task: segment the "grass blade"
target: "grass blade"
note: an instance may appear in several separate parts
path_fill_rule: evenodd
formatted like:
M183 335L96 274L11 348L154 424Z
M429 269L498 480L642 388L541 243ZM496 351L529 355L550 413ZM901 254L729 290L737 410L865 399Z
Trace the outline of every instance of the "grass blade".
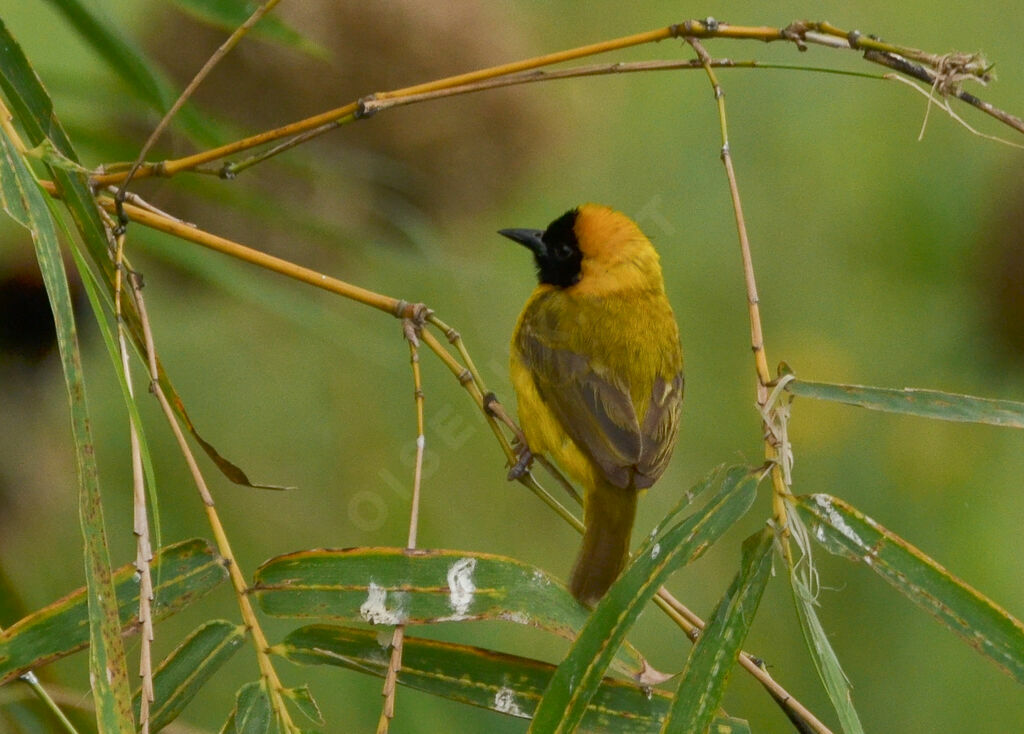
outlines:
M766 528L744 542L741 568L691 652L680 676L682 681L662 730L666 734L684 734L709 731L726 687L727 680L754 618L769 576L774 535L772 529Z
M811 534L831 552L863 562L898 590L963 638L969 645L994 662L1019 682L1024 684L1024 625L1001 607L956 577L918 549L841 500L827 495L818 494L796 497L796 508L810 527Z
M994 425L1024 428L1024 403L1014 401L989 399L959 394L910 388L896 389L792 380L786 388L794 395L858 406L873 410L906 414L949 421L986 423Z
M402 667L398 674L399 684L462 703L488 709L508 716L528 718L532 715L555 670L555 666L545 662L470 646L406 636L403 643ZM312 625L295 630L270 650L296 663L310 665L332 665L384 678L389 658L375 631L328 625ZM669 694L655 689L645 689L624 681L605 678L585 712L581 727L585 731L615 732L621 734L652 734L659 731L671 701ZM734 718L715 717L715 733L744 734L750 732L746 723Z
M698 557L746 512L752 503L763 471L750 472L746 467L733 467L724 473L719 491L705 506L663 533L653 535L639 550L630 565L597 606L567 656L558 667L538 708L530 732L572 732L580 724L588 703L599 687L602 678L616 650L648 601L678 567Z
M95 453L91 433L84 378L70 293L57 239L56 229L45 198L27 165L4 129L0 133L0 175L6 179L3 188L5 199L10 191L16 188L24 207L41 272L53 313L59 352L68 395L79 485L79 518L85 546L85 565L90 615L90 668L93 678L93 692L100 732L129 732L133 726L125 656L118 624Z

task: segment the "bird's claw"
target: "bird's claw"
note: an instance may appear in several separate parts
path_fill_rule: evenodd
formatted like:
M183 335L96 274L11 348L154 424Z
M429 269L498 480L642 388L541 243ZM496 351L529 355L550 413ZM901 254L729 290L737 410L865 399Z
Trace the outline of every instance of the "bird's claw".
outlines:
M533 460L533 454L527 445L522 445L517 448L518 457L516 462L509 470L507 477L509 481L518 480L528 473Z

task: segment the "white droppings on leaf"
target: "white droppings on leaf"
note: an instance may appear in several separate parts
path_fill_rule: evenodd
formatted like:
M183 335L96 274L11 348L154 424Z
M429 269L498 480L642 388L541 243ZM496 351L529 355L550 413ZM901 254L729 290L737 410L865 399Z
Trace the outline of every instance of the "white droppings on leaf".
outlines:
M847 524L840 512L835 509L827 495L819 494L814 496L814 501L825 516L827 522L843 536L867 554L874 555L874 550L857 533L851 526Z
M660 543L654 543L651 549L650 554L651 559L657 559L660 554Z
M399 606L394 609L388 609L386 605L387 599L387 590L371 581L368 586L367 600L360 607L360 615L363 620L371 624L394 625L402 624L403 613Z
M502 687L495 693L494 702L494 710L510 715L522 718L531 718L520 706L516 698L515 690L507 687Z
M476 558L461 558L450 566L447 573L447 580L450 593L450 605L455 615L465 615L471 605L476 589L473 579L473 575L477 562Z

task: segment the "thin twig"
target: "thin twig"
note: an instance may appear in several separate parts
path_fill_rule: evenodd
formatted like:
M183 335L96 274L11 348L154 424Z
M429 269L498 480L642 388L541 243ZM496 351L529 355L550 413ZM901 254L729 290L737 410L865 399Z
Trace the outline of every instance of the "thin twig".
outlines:
M672 26L603 42L457 75L426 83L374 95L381 98L403 96L463 85L485 79L523 71L592 55L666 39L672 36L676 27ZM156 164L144 164L136 170L135 178L154 175L171 176L252 148L309 131L334 122L342 124L361 118L361 101L353 102L288 125L189 156ZM124 181L125 173L95 175L92 180L93 185L102 185Z
M158 401L187 465L201 499L219 552L224 560L239 606L242 618L251 634L261 675L265 682L272 709L278 722L288 734L298 734L300 730L293 722L283 697L283 687L268 654L269 644L256 616L248 592L248 584L234 555L205 480L171 406L160 384L156 353L147 312L139 283L134 279L130 282L143 334L145 351L148 361L151 389Z
M786 500L789 495L789 468L792 462L792 454L785 431L785 409L782 403L776 402L781 390L768 391L771 380L766 357L757 290L748 235L730 150L724 92L714 71L709 64L710 58L700 41L688 37L689 42L703 63L711 84L718 109L722 140L721 156L726 172L735 218L747 291L748 312L757 379L757 403L761 415L764 434L766 458L772 463L773 511L775 529L786 561L792 567L793 559L790 547ZM742 652L739 657L740 664L759 680L788 715L801 726L823 734L829 731L816 717L773 681L767 673L749 654ZM696 619L690 618L690 622L696 624ZM662 599L669 601L667 593Z
M503 87L563 79L645 72L681 70L700 70L704 68L699 60L690 59L654 60L632 62L615 62L604 64L595 64L556 70L534 70L436 91L391 98L377 98L372 96L363 100L362 105L366 116L398 106ZM752 60L737 61L727 58L710 59L710 65L716 68L771 69L797 70L855 76L865 78L881 79L883 75L815 67L769 63Z
M304 136L284 145L290 147L320 132L361 119L404 98L420 101L500 86L599 73L615 73L614 64L599 70L549 72L537 77L525 73L545 67L598 54L679 37L790 42L803 51L810 43L830 48L863 51L865 59L932 83L940 68L948 67L950 56L965 59L956 67L955 82L945 91L1023 133L1024 121L960 89L958 80L972 78L984 82L989 79L988 68L978 56L951 54L938 55L882 41L855 31L845 31L825 22L797 21L784 28L765 26L736 26L707 18L702 20L691 20L646 32L466 73L400 89L368 95L342 106L287 125L182 158L133 166L130 177L171 176L183 171L196 170L218 160L280 140ZM121 183L129 176L126 171L96 173L92 178L93 185ZM238 166L247 166L269 157L261 155ZM229 165L221 170L223 176L240 169ZM486 84L503 77L513 77L513 81ZM693 65L688 62L679 68Z
M225 178L232 178L240 172L320 135L341 126L393 108L493 89L554 80L642 72L703 69L702 64L697 59L659 60L597 64L550 71L538 69L437 90L398 97L380 97L371 95L360 100L360 115L354 118L339 119L294 136L271 148L237 162L209 171ZM711 60L712 66L720 68L753 68L799 70L880 79L883 75L815 67L767 63L754 60L738 61L723 58Z
M338 294L402 318L413 316L415 305L379 294L328 276L319 272L261 252L178 221L126 203L123 208L128 219L242 260ZM109 210L115 209L115 203L109 199L99 199L99 205Z
M280 0L268 0L264 4L257 8L243 24L236 29L210 57L165 114L144 144L120 186L116 197L119 202L124 201L126 189L145 160L146 155L160 137L175 115L217 64L224 58L263 16L277 5Z
M413 491L410 506L410 518L407 549L416 549L423 460L425 448L424 412L424 395L420 370L419 349L419 335L422 330L422 324L413 319L404 319L402 323L403 333L409 345L411 366L413 377L417 432L416 443L417 447L413 481ZM392 636L391 653L382 694L385 700L377 728L377 734L387 734L390 722L394 717L397 677L401 669L405 625L396 625Z
M133 416L129 413L130 447L133 482L133 530L136 537L136 554L135 567L140 579L139 602L140 645L139 673L141 681L139 720L141 734L149 734L150 705L154 700L152 657L152 644L154 637L152 606L154 598L151 567L153 556L149 528L144 475L138 429ZM123 230L116 237L114 302L121 367L126 383L130 399L134 400L134 387L131 377L130 363L122 305L126 267L124 256L125 234ZM128 278L133 279L137 276L130 272ZM132 285L133 293L137 286Z
M748 314L757 381L756 392L758 409L763 410L767 404L771 377L765 352L763 332L759 308L759 300L748 235L730 149L724 92L710 63L710 57L699 40L687 37L687 42L692 46L703 64L711 84L718 109L722 143L721 157L726 173L739 241L747 295ZM783 552L788 561L792 558L788 541L789 534L785 501L788 491L782 479L781 470L778 464L778 447L765 423L765 448L766 458L773 463L772 475L773 487L773 516Z

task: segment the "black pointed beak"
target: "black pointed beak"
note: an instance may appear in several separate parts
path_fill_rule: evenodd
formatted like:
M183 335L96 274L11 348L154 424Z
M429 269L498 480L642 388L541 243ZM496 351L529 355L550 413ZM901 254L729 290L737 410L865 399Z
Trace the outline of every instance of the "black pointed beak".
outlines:
M542 238L544 230L515 228L499 230L498 233L528 248L536 255L542 257L546 254L547 248Z

